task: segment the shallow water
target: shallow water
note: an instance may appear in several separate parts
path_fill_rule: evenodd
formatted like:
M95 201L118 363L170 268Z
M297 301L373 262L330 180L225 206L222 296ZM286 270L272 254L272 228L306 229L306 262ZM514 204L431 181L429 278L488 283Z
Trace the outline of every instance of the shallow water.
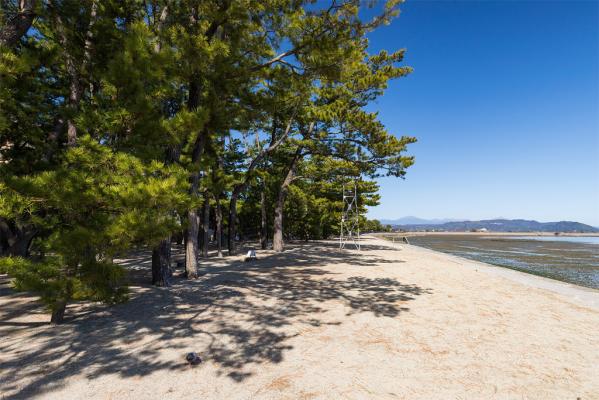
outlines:
M411 244L471 259L567 282L583 286L599 289L599 244L593 244L597 237L499 237L460 235L430 235L428 236L416 236L408 238Z
M514 237L506 237L510 239L527 240L549 241L568 242L594 244L599 245L599 236L516 236Z

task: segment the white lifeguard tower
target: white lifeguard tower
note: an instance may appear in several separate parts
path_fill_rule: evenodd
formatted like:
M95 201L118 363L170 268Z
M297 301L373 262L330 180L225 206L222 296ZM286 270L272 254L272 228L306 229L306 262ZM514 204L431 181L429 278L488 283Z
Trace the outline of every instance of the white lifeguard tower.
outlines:
M343 204L343 211L341 216L340 235L340 249L344 249L349 242L353 243L359 251L360 247L359 213L358 202L357 184L354 180L353 184L343 184L342 188Z

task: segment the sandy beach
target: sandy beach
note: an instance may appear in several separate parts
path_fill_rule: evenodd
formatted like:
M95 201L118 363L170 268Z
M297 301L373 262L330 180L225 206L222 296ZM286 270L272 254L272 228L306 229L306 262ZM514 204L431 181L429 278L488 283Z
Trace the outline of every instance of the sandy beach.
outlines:
M283 254L259 251L257 261L243 263L242 256L202 261L205 274L194 283L177 278L170 289L148 286L150 257L143 252L125 261L133 280L130 302L118 306L80 305L70 307L65 325L48 326L48 314L28 295L11 291L4 276L0 290L0 399L38 398L47 399L494 399L599 399L599 291L579 287L407 245L370 237L362 241L362 251L338 249L335 241L290 244ZM204 361L192 368L183 357L194 350Z

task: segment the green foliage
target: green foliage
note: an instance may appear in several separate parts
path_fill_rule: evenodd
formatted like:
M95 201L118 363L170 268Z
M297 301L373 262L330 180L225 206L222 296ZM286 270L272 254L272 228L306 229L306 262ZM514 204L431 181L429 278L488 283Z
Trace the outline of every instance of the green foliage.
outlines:
M185 171L175 166L168 167L156 161L145 163L131 155L114 151L86 136L81 136L77 146L64 151L64 160L53 169L29 175L7 177L1 187L3 196L0 209L4 215L28 215L32 222L46 233L37 242L39 250L48 255L37 261L21 258L7 258L4 262L9 273L14 277L17 289L36 291L52 310L61 299L91 299L112 303L122 299L124 293L123 270L110 262L114 256L136 245L153 245L179 227L180 223L173 210L187 208L189 199L185 190L187 186Z
M392 135L367 107L386 91L389 81L409 74L412 70L403 64L404 50L369 55L366 34L393 19L401 1L363 3L351 0L323 2L287 0L173 1L86 1L38 2L33 28L13 46L0 48L0 229L13 229L11 240L24 240L26 253L16 258L0 240L0 268L10 273L19 289L36 291L54 312L72 299L92 299L111 303L124 299L125 273L110 260L135 246L152 246L185 228L184 217L201 205L204 196L232 213L224 224L231 226L238 207L241 233L256 236L261 223L261 192L266 196L267 223L272 231L274 204L283 199L286 237L301 239L325 238L338 233L343 182L358 180L361 210L379 203L375 178L384 175L403 177L414 159L404 154L415 138ZM369 21L362 18L362 7L377 7L379 14ZM0 21L5 24L8 7L15 2L0 2ZM365 220L363 226L378 226Z
M361 230L367 232L391 232L393 228L389 225L383 225L379 220L373 219L375 220L370 220L364 219L361 223Z
M188 199L185 194L186 176L183 170L174 166L167 167L158 161L145 163L134 156L112 150L96 142L88 136L81 136L77 147L68 149L64 154L64 160L52 170L19 177L8 177L5 184L13 189L11 196L19 200L22 208L25 198L36 210L35 223L59 235L53 240L64 241L64 249L71 248L75 253L83 247L91 245L111 254L126 249L128 245L137 241L153 242L163 237L175 227L176 223L170 210L186 208Z
M29 260L19 257L6 257L0 258L0 270L13 276L13 284L16 290L32 291L40 296L41 301L52 311L56 310L61 300L90 300L101 301L111 304L127 301L127 290L124 284L124 270L120 266L107 262L90 261L80 266L77 272L67 271L63 261L59 257L53 256L45 258L42 262Z

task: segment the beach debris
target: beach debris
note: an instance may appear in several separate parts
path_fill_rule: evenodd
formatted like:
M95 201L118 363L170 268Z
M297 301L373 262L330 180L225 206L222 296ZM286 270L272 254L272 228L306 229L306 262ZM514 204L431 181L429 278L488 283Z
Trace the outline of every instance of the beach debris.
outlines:
M244 260L245 262L252 261L257 259L256 252L256 251L252 249L253 250L249 250Z
M189 354L188 352L185 358L188 363L192 366L194 366L200 364L202 361L198 354L194 352L190 352Z

